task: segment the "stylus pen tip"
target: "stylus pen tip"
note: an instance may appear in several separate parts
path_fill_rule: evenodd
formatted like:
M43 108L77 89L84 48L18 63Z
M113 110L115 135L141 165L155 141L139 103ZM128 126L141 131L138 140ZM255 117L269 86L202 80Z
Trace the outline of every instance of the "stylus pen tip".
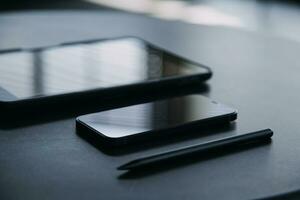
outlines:
M117 170L128 170L126 166L122 165L122 166L117 167Z
M126 166L126 165L122 165L118 167L117 170L123 170L121 171L125 170L129 170L131 168Z
M136 161L132 161L130 162L129 162L118 167L117 169L120 170L128 170L133 169L131 168L135 166L134 165L136 164L132 163Z

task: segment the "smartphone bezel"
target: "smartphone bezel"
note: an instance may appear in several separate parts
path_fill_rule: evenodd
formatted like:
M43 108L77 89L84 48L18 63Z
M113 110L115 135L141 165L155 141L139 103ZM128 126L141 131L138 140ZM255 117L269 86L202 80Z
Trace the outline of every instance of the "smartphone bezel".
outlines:
M210 127L212 126L228 124L233 121L237 119L237 110L232 109L232 111L225 114L216 115L212 117L208 117L203 119L198 120L194 120L184 124L153 130L142 132L120 137L111 137L108 135L93 128L89 123L82 120L80 116L76 118L76 127L77 133L85 138L100 142L102 145L110 147L111 146L122 146L136 143L141 141L150 140L167 137L171 134L174 134L195 129L200 130L204 128Z

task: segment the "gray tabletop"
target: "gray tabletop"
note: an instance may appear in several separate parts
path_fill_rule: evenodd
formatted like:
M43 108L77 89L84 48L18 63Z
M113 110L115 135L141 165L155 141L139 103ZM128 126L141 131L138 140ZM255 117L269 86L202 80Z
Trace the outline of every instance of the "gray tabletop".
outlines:
M299 121L300 111L299 107L300 71L299 57L300 47L298 43L273 37L222 27L212 27L188 25L180 22L167 22L135 15L110 12L86 12L70 11L66 12L33 12L0 14L0 49L22 47L41 46L76 40L131 35L139 36L171 51L207 65L213 69L215 75L209 82L209 90L205 95L237 109L240 113L233 129L188 140L117 156L106 155L75 134L75 123L73 118L5 130L0 130L0 198L5 199L100 199L250 199L267 197L300 189L300 146ZM224 155L209 159L155 172L127 178L121 178L122 173L116 170L117 166L129 160L145 154L157 152L175 147L202 142L215 138L254 131L263 128L272 128L274 132L272 143Z

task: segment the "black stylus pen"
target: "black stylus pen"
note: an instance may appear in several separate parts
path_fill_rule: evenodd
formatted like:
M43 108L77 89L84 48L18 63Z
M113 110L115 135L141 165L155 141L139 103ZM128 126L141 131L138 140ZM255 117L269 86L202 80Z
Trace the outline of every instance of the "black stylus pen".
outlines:
M118 167L117 170L132 170L141 168L153 165L159 164L159 163L182 157L191 156L189 155L205 153L219 149L227 147L233 147L237 145L258 141L269 139L273 135L273 131L270 129L265 129L258 131L244 134L233 136L211 141L205 143L194 145L173 150L153 155L136 159Z

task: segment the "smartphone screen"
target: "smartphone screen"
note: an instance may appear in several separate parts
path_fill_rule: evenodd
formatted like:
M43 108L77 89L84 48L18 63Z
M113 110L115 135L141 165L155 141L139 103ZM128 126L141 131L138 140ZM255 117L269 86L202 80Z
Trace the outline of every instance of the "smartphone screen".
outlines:
M0 92L0 95L6 93L19 99L23 99L40 96L46 96L73 92L77 92L99 88L106 88L168 77L191 75L205 73L210 73L207 68L170 54L136 38L122 38L117 39L80 43L49 48L37 49L0 54L0 86L5 92Z
M104 138L122 138L147 132L162 130L174 127L178 127L193 123L196 125L204 121L204 120L213 119L223 120L225 122L230 122L236 118L236 110L211 100L208 98L201 95L188 95L186 96L178 97L154 102L130 106L82 116L77 118L77 122L87 129L93 130L97 134L101 135Z

